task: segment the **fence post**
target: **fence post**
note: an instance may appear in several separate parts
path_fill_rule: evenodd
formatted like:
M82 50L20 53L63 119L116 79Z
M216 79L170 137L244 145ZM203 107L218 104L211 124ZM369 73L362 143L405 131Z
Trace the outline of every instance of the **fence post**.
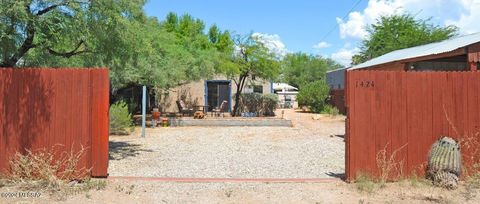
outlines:
M142 89L142 130L141 137L144 138L145 138L146 119L146 86L143 86Z

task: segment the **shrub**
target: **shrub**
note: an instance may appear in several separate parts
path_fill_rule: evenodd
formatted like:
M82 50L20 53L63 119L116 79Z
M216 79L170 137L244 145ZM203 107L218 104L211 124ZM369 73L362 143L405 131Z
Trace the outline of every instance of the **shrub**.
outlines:
M278 104L278 97L274 94L270 94L250 93L244 93L246 94L241 94L240 99L239 113L245 112L256 113L256 115L273 116L276 108Z
M275 94L266 94L264 95L263 96L263 115L270 116L271 116L275 115L274 111L275 111L279 101L278 96Z
M133 129L133 125L131 117L131 115L128 110L128 105L123 101L118 101L110 106L110 134L115 135L128 135Z
M374 192L377 188L377 184L373 178L369 174L365 174L361 173L362 174L357 175L357 178L355 182L356 188L361 192L365 192L370 194Z
M241 94L240 104L241 110L241 112L250 112L259 114L262 108L262 94L256 93L244 93L246 94Z
M316 113L320 113L324 108L325 104L325 101L329 95L329 87L325 81L323 80L319 80L321 81L317 81L309 83L300 87L300 90L297 96L297 100L300 105L305 105L309 106L311 111Z
M339 112L338 108L334 107L330 105L325 105L324 108L321 113L323 114L327 114L331 116L336 116L340 113Z

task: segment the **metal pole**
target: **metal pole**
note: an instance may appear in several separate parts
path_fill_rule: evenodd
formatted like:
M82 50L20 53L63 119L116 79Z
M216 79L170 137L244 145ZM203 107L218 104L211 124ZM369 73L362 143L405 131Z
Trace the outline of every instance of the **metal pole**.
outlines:
M146 119L146 86L143 86L142 97L142 130L141 137L144 138L145 138Z

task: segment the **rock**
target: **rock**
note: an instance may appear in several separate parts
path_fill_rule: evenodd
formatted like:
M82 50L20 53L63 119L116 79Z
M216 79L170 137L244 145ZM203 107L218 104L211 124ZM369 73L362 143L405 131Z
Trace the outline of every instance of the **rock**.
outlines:
M315 120L319 120L323 117L319 114L314 114L313 116L312 114L312 119Z

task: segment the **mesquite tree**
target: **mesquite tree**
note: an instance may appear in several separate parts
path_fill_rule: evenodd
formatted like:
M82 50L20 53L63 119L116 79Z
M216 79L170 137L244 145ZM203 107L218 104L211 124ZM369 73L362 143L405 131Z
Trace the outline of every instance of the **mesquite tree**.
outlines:
M233 36L234 48L230 63L224 63L222 67L226 73L233 81L237 87L235 95L235 104L232 112L232 116L239 116L238 109L240 100L240 96L242 93L246 84L251 76L255 76L262 79L267 80L275 78L279 74L280 68L278 57L272 52L257 38L251 35L246 36L237 35Z
M398 14L380 17L374 24L368 26L367 30L369 34L367 38L362 41L360 48L360 53L352 57L352 64L359 64L392 51L440 41L450 38L458 34L458 28L454 26L439 26L431 23L429 19L416 19L414 15L406 13L407 14Z

